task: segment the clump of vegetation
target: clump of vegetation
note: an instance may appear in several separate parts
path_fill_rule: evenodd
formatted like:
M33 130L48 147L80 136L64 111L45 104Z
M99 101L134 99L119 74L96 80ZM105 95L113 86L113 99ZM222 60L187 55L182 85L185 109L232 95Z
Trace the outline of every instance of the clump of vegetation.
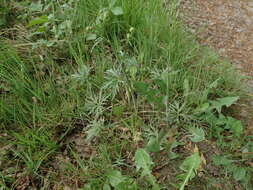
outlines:
M196 43L193 36L187 32L178 18L177 2L173 1L122 0L36 1L11 1L16 10L20 12L18 17L21 21L18 31L16 25L11 26L16 33L11 33L9 28L1 30L5 37L1 39L0 58L0 125L1 129L0 138L0 185L2 189L94 189L115 190L162 189L189 189L199 187L198 180L204 181L200 186L204 189L230 189L236 186L248 189L252 188L251 179L253 170L249 167L253 145L251 137L244 135L243 123L231 116L232 107L243 94L240 74L227 62L222 60L209 49L205 49ZM217 149L212 159L204 147ZM218 174L212 170L218 170Z

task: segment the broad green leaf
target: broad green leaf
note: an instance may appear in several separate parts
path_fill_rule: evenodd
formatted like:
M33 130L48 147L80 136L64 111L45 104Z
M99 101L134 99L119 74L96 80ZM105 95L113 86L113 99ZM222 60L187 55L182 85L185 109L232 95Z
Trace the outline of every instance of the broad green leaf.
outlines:
M158 137L152 136L149 141L146 147L147 150L151 152L159 152L160 150L160 143Z
M31 27L35 25L38 25L46 23L49 21L48 16L44 15L40 17L34 19L29 22L28 27Z
M138 93L143 96L146 96L147 100L151 103L158 103L157 101L161 100L163 99L156 96L160 93L158 90L149 88L149 85L147 83L141 82L136 82L134 85L135 88Z
M235 167L233 171L233 176L235 180L239 181L244 179L246 175L246 169L245 169L241 167Z
M116 187L121 183L125 181L126 179L126 177L122 176L121 172L116 170L113 170L111 171L107 174L109 181L111 185L111 186Z
M240 97L226 97L224 98L219 98L213 101L211 101L212 105L212 107L218 111L220 114L221 112L221 110L223 106L229 107L236 102L239 98Z
M172 151L170 152L169 153L169 158L173 160L174 159L178 158L180 156L178 154Z
M195 152L194 154L186 158L182 164L181 163L180 169L184 171L185 173L186 174L181 174L180 176L181 180L183 176L183 179L184 177L183 182L180 187L180 190L183 190L185 186L188 182L190 180L195 177L195 175L200 166L201 162L201 157L200 157L198 152Z
M137 185L134 180L126 176L123 176L120 171L116 170L112 170L108 173L107 174L110 185L114 188L112 189L119 190L138 190ZM104 184L103 190L111 190L109 184Z
M135 162L137 171L140 171L138 170L143 169L142 173L142 177L146 175L149 181L152 185L153 186L153 190L160 190L160 188L158 184L156 183L156 179L152 174L152 168L153 163L150 156L146 151L147 150L142 149L138 149L135 154Z
M221 104L227 106L225 107L229 107L236 102L239 98L238 96L236 97L231 97L219 98L217 99Z
M201 141L205 140L205 133L203 129L202 128L194 127L190 127L189 130L191 134L191 138L190 136L191 141L197 143L197 142L201 142Z
M116 16L123 15L124 12L123 11L122 7L113 7L111 10L114 15Z
M143 176L145 175L149 175L151 172L151 167L153 164L153 163L150 156L146 151L147 150L142 149L138 149L135 154L135 162L137 171L140 171L138 170L143 169Z
M181 163L180 169L186 172L189 172L190 169L197 170L199 168L201 161L201 159L198 152L197 152L192 155L186 158L182 164Z
M200 117L204 119L203 120L207 122L210 126L211 127L213 127L217 125L217 121L218 119L214 113L212 112L208 112L204 114Z

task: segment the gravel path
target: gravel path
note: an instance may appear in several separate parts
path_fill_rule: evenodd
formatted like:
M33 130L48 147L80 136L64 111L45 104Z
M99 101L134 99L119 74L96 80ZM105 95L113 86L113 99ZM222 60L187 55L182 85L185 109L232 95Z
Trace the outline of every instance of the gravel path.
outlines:
M201 44L213 47L221 56L229 58L235 66L247 75L250 76L249 82L249 93L253 96L253 0L183 0L181 6L184 14L183 17L186 23L192 31L193 33L197 34L198 39ZM251 98L251 101L247 102L240 111L247 120L249 130L253 132L253 101Z
M224 56L229 57L238 67L249 74L253 76L253 0L243 0L184 0L183 3L183 7L187 12L188 17L184 17L188 25L192 28L193 32L196 32L202 44L210 45L217 49L220 54Z

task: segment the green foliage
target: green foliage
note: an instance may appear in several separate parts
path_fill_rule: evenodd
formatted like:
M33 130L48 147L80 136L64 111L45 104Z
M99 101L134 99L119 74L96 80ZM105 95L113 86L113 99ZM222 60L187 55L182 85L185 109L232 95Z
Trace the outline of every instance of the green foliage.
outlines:
M239 137L243 134L243 130L244 128L241 121L233 118L231 117L227 117L227 119L225 129L227 129L231 131L234 136Z
M49 22L49 20L47 16L43 15L43 16L36 18L31 21L30 22L28 25L28 27L31 27L37 25L44 24Z
M135 85L136 91L147 98L148 102L154 105L158 105L159 106L163 104L163 102L162 102L165 97L164 95L163 97L159 90L151 88L149 85L143 82L136 82Z
M233 169L233 175L234 179L238 181L243 180L246 176L246 169L240 167L236 167L234 168Z
M109 183L114 189L119 190L137 190L137 186L135 182L134 184L134 181L128 177L122 176L121 172L116 170L112 170L107 174L109 182ZM108 189L110 190L111 188L108 184L104 184L103 189Z
M162 150L162 145L166 138L168 132L165 130L160 130L160 133L156 132L149 134L150 136L149 140L146 146L146 150L150 152L158 152Z
M100 120L98 121L94 121L88 126L89 128L88 132L87 130L87 135L86 139L87 141L91 141L94 137L97 137L102 129L103 129L104 125L104 121Z
M225 172L230 174L236 181L240 181L246 189L248 189L252 188L252 184L251 182L252 174L248 171L250 171L250 168L246 167L243 167L237 164L241 160L233 160L228 156L216 155L214 156L213 157L213 161L216 166L221 166L224 168Z
M175 141L175 142L172 143L169 150L169 158L171 159L175 159L179 157L180 157L180 155L174 152L173 151L174 148L176 148L181 145L184 145L184 143Z
M135 159L137 172L138 171L141 169L142 169L142 176L149 175L151 174L151 170L153 163L148 153L143 149L138 149L135 154Z
M224 106L229 107L236 102L239 98L240 97L227 97L223 98L219 98L214 101L211 101L211 108L213 109L215 109L219 112L217 113L221 113L221 108Z
M212 133L208 136L213 136L217 138L218 138L219 144L220 145L225 146L228 144L224 142L224 138L228 138L232 140L232 141L237 140L233 137L239 137L243 134L243 130L244 128L241 121L229 116L225 116L222 112L222 108L225 107L229 108L230 106L234 104L238 101L239 97L226 97L222 98L218 98L204 103L197 108L194 111L198 117L202 117L204 121L208 123L211 127L211 131ZM222 134L226 131L230 131L230 135L225 136Z
M137 171L140 171L138 170L142 169L142 173L141 175L142 177L147 176L149 181L152 185L154 190L159 190L160 188L158 184L157 185L155 177L152 174L152 170L153 163L150 156L149 156L148 152L144 149L138 149L135 154L135 162Z
M147 144L146 149L151 152L159 152L161 150L161 146L158 138L159 137L154 136L150 137L150 138Z
M226 97L222 98L218 98L214 100L209 101L205 103L204 103L198 107L195 111L196 113L200 113L216 111L220 114L221 114L221 111L224 106L229 107L238 101L239 97Z
M244 127L243 128L242 122L229 116L227 117L221 114L218 116L215 115L215 114L208 112L210 113L206 114L203 116L205 121L206 121L212 126L211 130L211 134L208 136L212 136L218 138L218 144L224 146L229 146L229 144L225 142L224 143L224 139L229 139L233 141L236 141L238 137L240 137L242 136ZM227 135L223 135L227 130L230 133Z
M186 158L182 164L181 163L180 169L184 171L184 173L179 175L178 177L182 182L180 186L180 190L184 190L185 187L190 180L194 178L196 174L198 169L199 169L201 163L201 159L198 152L195 152L194 154Z
M107 176L108 176L109 181L110 183L113 187L117 187L118 185L126 180L126 178L122 176L121 172L120 171L112 170L114 171L110 171Z
M194 143L200 142L204 140L205 140L205 133L203 129L201 128L195 127L193 126L189 128L189 131L191 134L190 138L192 142L196 142Z
M218 166L223 165L227 166L231 164L233 161L227 158L228 157L221 156L215 155L217 156L213 156L213 160L214 164Z

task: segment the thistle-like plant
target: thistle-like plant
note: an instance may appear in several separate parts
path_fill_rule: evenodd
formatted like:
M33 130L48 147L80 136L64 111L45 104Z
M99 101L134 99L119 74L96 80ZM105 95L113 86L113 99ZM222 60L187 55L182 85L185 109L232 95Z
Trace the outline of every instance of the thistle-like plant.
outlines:
M124 96L126 96L128 100L130 97L130 92L128 83L124 72L122 67L117 68L119 69L110 69L106 71L106 75L105 77L106 81L103 86L102 89L108 90L108 92L110 95L113 100L118 94L123 97Z
M87 98L86 103L84 107L84 109L89 115L93 115L96 119L97 118L103 114L106 109L106 104L108 97L108 95L104 95L102 91L100 91L97 95L93 94Z

